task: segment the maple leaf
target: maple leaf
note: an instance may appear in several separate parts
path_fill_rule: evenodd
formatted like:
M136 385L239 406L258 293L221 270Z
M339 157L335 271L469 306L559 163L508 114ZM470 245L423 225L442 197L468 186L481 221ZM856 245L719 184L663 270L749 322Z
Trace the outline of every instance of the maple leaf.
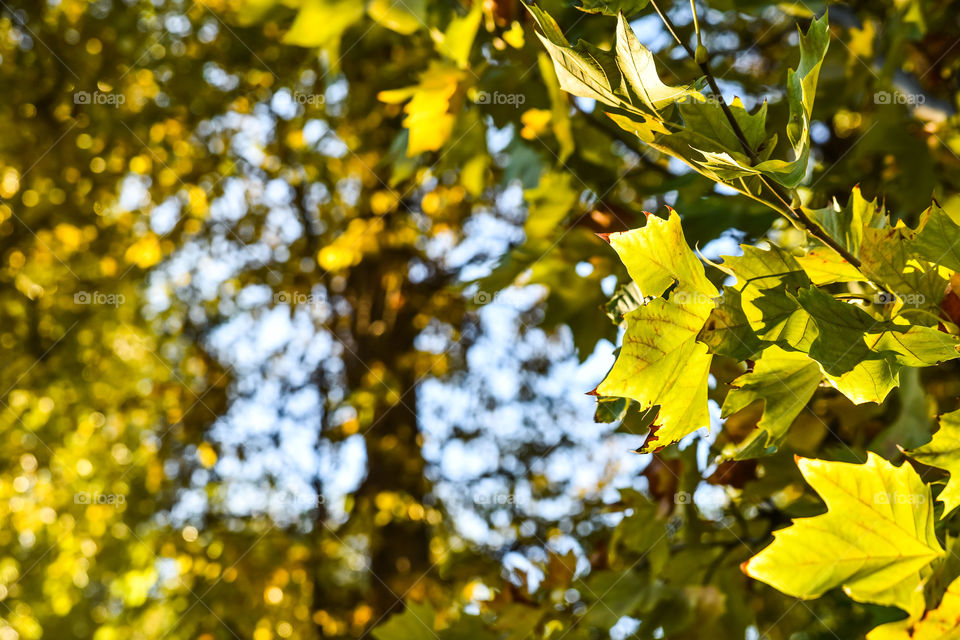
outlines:
M761 453L770 446L777 445L785 436L791 424L807 404L819 385L822 375L819 365L803 353L784 351L775 345L764 350L753 371L737 378L732 384L733 388L724 401L721 417L725 418L747 407L755 401L762 401L764 405L762 417L758 424L758 430L752 433L738 448L738 456L751 450Z
M624 318L627 328L619 355L612 369L596 389L598 395L630 398L638 403L641 411L659 405L660 409L651 432L656 434L645 442L641 450L647 452L674 442L700 427L709 426L707 383L711 358L706 345L696 341L714 305L718 290L706 277L703 265L686 243L677 214L672 210L667 220L649 215L646 226L626 232L611 234L605 238L617 252L631 276L644 295L662 296L674 282L668 298L658 297L626 314Z
M389 104L398 104L409 100L404 108L407 115L403 122L409 133L407 155L412 157L421 152L440 149L448 140L452 132L456 119L450 111L450 102L464 76L463 72L456 67L442 62L432 61L430 67L420 75L420 84L400 89L381 91L378 95L378 99Z
M945 517L960 505L960 410L952 412L938 417L939 428L934 434L930 442L920 447L907 451L912 458L924 464L944 469L951 473L945 489L938 495L938 500L944 503L944 511L941 517Z
M685 239L679 215L671 209L667 220L650 214L644 227L624 232L612 233L605 238L617 253L630 275L645 297L660 296L676 281L677 287L674 293L700 294L698 298L704 302L719 295L717 289L706 276L703 264L690 249Z
M646 442L641 451L648 452L676 441L700 427L709 426L707 384L711 357L705 344L697 342L696 338L713 305L703 303L682 305L673 304L660 297L626 315L627 328L620 353L613 367L596 391L601 396L627 397L637 402L641 411L659 404L660 410L655 420L656 440Z
M867 640L956 640L960 635L960 586L960 577L951 583L947 588L937 607L926 611L920 619L909 618L879 626L867 634Z
M774 542L742 565L747 575L766 583L789 595L801 598L817 598L830 589L840 587L854 600L899 607L916 616L924 607L921 571L945 553L934 533L933 507L929 489L909 464L896 467L871 451L865 464L856 464L797 458L802 475L824 500L829 510L822 515L794 520L792 525L774 532Z
M632 29L624 17L623 13L618 13L616 52L616 61L630 93L637 96L645 106L656 114L663 108L674 103L678 99L692 92L683 88L666 85L660 78L656 69L653 53L640 43Z

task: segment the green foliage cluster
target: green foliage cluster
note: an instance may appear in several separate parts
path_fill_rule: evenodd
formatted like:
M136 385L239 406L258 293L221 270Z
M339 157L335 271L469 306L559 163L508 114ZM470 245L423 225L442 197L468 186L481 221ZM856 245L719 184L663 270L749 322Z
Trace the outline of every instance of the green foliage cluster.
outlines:
M693 88L668 87L659 78L652 55L636 38L620 12L614 55L582 41L571 48L550 16L533 6L563 89L577 96L598 100L616 123L656 149L682 161L709 179L770 206L807 237L790 246L769 237L764 246L742 245L740 256L724 256L712 266L734 280L720 291L707 278L704 266L684 239L680 216L672 210L666 221L651 215L643 228L604 236L623 262L640 295L622 316L623 342L613 368L594 393L628 399L643 412L658 407L641 453L658 451L709 425L708 397L711 360L719 356L739 363L747 372L729 381L721 417L731 419L758 403L763 409L753 431L717 451L720 460L761 460L782 448L796 419L823 386L831 386L854 406L884 403L908 369L936 368L960 356L960 330L951 303L959 265L956 255L960 224L935 200L912 227L888 217L883 206L854 188L845 206L808 207L796 189L805 177L810 155L810 132L817 81L831 39L826 13L799 36L800 60L787 74L787 137L793 160L771 160L778 134L768 134L766 103L750 114L739 101L726 105L706 61L694 56L715 94L711 102ZM818 598L838 586L854 601L897 607L907 614L906 620L877 627L867 637L951 637L955 625L930 624L927 600L936 603L945 591L932 577L951 562L936 533L932 492L910 464L895 465L869 450L865 464L797 458L802 476L825 503L828 512L774 532L774 542L742 564L744 573L796 598ZM952 413L944 415L931 443L905 455L927 465L952 468ZM941 519L957 506L951 490L943 490Z

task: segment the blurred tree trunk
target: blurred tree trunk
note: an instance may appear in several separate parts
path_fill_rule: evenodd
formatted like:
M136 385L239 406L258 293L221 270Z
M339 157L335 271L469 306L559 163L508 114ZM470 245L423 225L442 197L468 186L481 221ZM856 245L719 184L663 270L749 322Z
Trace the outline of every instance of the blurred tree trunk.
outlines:
M414 325L414 318L435 291L433 282L426 287L406 283L407 265L412 256L406 252L386 253L368 256L351 273L344 293L353 308L349 336L339 334L345 348L346 384L350 391L366 389L376 394L377 401L372 423L361 427L367 451L367 475L356 493L353 517L374 520L380 510L376 499L382 494L392 494L407 504L421 505L431 486L424 474L425 467L418 428L416 397L417 372L414 365L414 341L419 331ZM374 522L365 529L370 532L369 548L370 594L367 602L373 609L372 622L402 607L403 597L430 571L429 526L421 510L416 517L394 513L387 523Z

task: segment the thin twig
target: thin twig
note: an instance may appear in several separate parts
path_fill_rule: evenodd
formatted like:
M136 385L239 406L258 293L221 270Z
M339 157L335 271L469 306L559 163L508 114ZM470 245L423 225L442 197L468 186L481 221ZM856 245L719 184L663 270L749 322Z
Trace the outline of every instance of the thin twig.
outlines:
M712 72L709 67L709 61L698 63L712 91L715 95L738 140L753 162L758 162L759 158L749 144L740 126L726 102ZM677 35L674 25L668 16L662 12L655 0L651 0L651 4L672 36L693 60L697 60L693 49Z
M764 176L759 175L760 182L768 188L784 207L782 208L764 200L763 202L786 217L792 222L800 224L809 233L818 239L856 268L861 268L861 261L835 240L821 227L815 223L798 207L794 207L780 187L770 182ZM725 100L709 65L709 61L705 60L697 63L716 97L724 114L743 149L754 164L759 163L759 158L748 142L740 126ZM667 29L673 37L695 62L696 54L687 43L680 39L671 20L659 7L656 0L651 0L652 5Z

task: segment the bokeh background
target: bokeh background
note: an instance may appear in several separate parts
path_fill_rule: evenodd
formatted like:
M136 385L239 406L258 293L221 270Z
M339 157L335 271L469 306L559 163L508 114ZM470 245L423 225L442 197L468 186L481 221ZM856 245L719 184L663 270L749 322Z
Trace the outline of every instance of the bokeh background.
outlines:
M0 0L0 433L0 640L47 638L323 638L373 635L380 640L415 638L849 638L889 613L847 601L839 617L746 581L737 566L786 517L750 494L751 482L797 493L795 473L770 463L713 463L713 454L756 424L757 414L724 425L714 396L712 427L655 456L636 455L653 416L587 396L613 363L618 336L615 298L631 294L620 261L596 235L641 226L647 212L680 211L689 242L714 261L770 230L785 244L801 242L768 211L651 150L581 100L563 94L523 4L516 0ZM897 1L830 5L833 41L819 81L814 151L804 191L822 205L857 185L907 221L935 196L951 211L959 211L960 138L955 121L960 15L949 2ZM767 99L772 119L785 119L784 77L796 60L797 34L825 2L698 2L703 33L724 95L753 109ZM543 2L572 40L612 43L616 9L624 10L670 84L693 83L699 73L646 2L555 2ZM839 397L820 398L814 419L793 448L828 446L836 434L884 443L911 431L905 398L857 409ZM688 42L694 31L688 2L660 3ZM712 383L717 395L738 372L719 366ZM947 397L959 387L950 376L939 393Z

